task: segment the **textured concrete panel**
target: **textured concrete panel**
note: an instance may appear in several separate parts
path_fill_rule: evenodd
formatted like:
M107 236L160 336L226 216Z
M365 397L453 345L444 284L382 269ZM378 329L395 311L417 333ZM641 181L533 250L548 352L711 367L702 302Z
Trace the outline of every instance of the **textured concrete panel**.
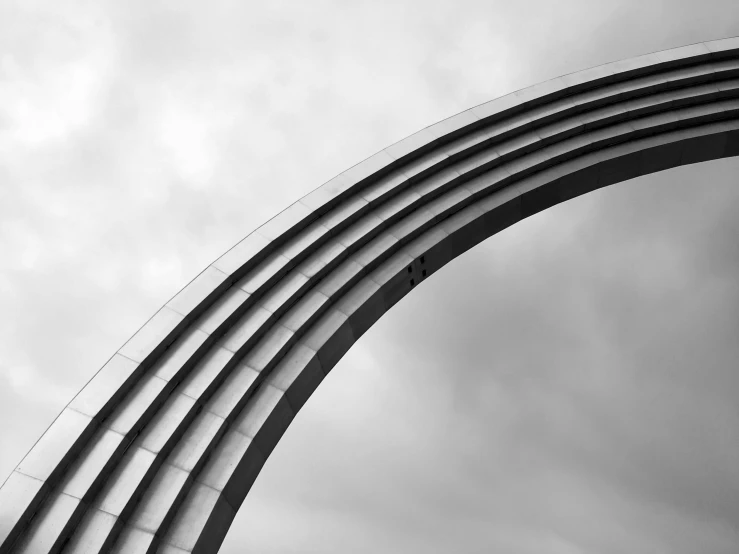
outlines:
M305 346L298 344L290 351L270 374L265 382L269 385L284 392L293 413L297 413L320 383L325 376L316 352Z
M189 315L193 318L198 316L203 311L200 307L201 303L205 302L211 295L216 296L230 286L231 282L229 275L213 266L209 266L169 301L166 305L173 310L184 315Z
M156 455L142 448L132 447L127 451L118 467L109 478L94 504L97 509L116 516L120 516L128 506L130 502L143 492L139 487L149 474L155 462Z
M220 544L225 536L236 512L218 491L199 483L195 483L185 501L183 508L178 514L170 531L165 537L164 542L188 552L208 552L208 545L215 543Z
M111 554L125 554L130 552L145 553L152 553L156 551L157 542L154 534L142 530L131 526L126 526L122 531L114 547L111 551Z
M189 427L183 437L178 443L169 457L169 463L188 472L194 472L197 465L205 455L212 443L218 439L226 429L224 419L209 411L201 413L194 424Z
M48 489L44 482L22 474L17 471L13 471L0 488L0 537L8 544L7 551L21 533L20 526L26 526L41 502L44 494Z
M216 552L260 469L301 407L349 348L392 306L457 256L517 221L587 192L655 171L739 154L739 38L693 45L607 64L540 83L476 107L424 129L362 161L288 207L216 260L177 294L114 355L62 412L0 489L0 552L75 552Z
M176 338L176 333L184 324L184 316L165 306L161 309L120 349L119 353L136 362L142 362L150 356L162 351Z
M75 446L85 439L93 430L92 419L93 418L66 407L62 412L17 467L17 471L45 482L56 469L57 465L66 465L75 450Z
M62 546L63 537L74 528L83 512L83 506L80 499L62 493L55 495L46 501L44 506L36 519L35 524L30 526L17 548L18 552L31 554L56 551Z
M190 327L176 342L176 344L165 352L155 365L155 375L163 380L168 381L175 379L198 359L194 354L205 344L209 337L207 333L195 327Z
M354 341L350 326L346 315L337 310L331 310L318 321L306 335L304 341L305 345L317 352L320 363L327 371L334 366L345 353Z
M258 371L265 371L281 357L287 350L290 341L295 334L293 331L281 325L277 324L269 330L258 344L254 346L244 358L244 362L250 367Z
M304 296L298 302L281 320L281 325L290 330L296 332L304 325L308 323L314 315L330 302L329 297L319 290L312 290Z
M227 367L233 360L233 353L222 347L217 345L203 357L179 387L179 392L192 398L198 400L213 392L218 385L227 375L225 372Z
M223 342L223 347L232 352L236 352L240 349L256 336L262 325L271 317L272 313L260 306L256 306L244 315L226 336Z
M95 418L104 418L110 411L124 395L135 380L139 364L134 361L119 354L115 354L73 399L68 406L72 409Z
M93 508L89 509L75 531L65 548L65 552L69 552L75 554L88 554L102 551L111 545L113 536L117 534L121 527L121 523L114 515Z
M239 288L232 287L213 304L202 317L198 318L198 330L202 329L202 332L212 335L231 317L237 317L238 308L245 304L250 295Z
M250 294L253 294L261 288L271 282L275 282L286 266L291 263L291 260L279 254L274 254L267 259L265 263L259 265L245 276L238 284L241 289Z
M96 435L78 457L66 473L65 477L57 489L62 492L88 502L93 494L96 494L102 482L107 476L113 465L123 454L130 443L124 436L111 430L103 428L98 430Z
M263 225L258 230L259 234L272 241L286 233L288 233L299 223L305 219L310 219L313 214L312 210L300 202L296 202L285 209Z
M164 464L146 491L133 517L129 519L129 524L139 529L155 534L162 526L168 516L174 516L170 507L178 505L178 497L184 497L186 490L185 485L192 477L190 473L169 464Z
M199 482L217 491L222 493L234 510L238 509L243 499L255 480L265 460L264 456L258 449L251 439L233 428L219 444L198 478Z
M234 412L240 404L242 404L259 384L260 375L258 371L242 363L229 375L223 385L205 406L206 410L226 420L231 420L234 416Z
M380 285L371 280L364 280L359 283L346 294L337 305L337 309L347 316L352 331L352 335L356 338L360 337L386 311L383 294L377 294L380 290Z
M158 412L137 439L137 444L147 450L156 454L164 451L168 442L177 438L177 431L183 424L195 416L198 408L194 399L184 394L172 394L167 400L165 405Z
M123 399L105 423L106 427L122 435L137 434L146 419L145 415L153 415L166 398L166 394L162 394L169 383L154 375L148 375L139 382L127 397Z
M251 268L250 262L256 259L258 254L269 245L270 241L261 235L253 233L233 247L211 265L228 275L240 276L247 270Z

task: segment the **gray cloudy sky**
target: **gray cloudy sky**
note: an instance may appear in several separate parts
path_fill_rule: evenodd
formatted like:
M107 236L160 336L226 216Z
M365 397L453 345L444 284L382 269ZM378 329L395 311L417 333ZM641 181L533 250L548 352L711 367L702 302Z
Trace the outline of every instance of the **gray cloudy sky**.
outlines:
M661 554L735 554L739 549L739 239L739 160L724 160L637 179L569 202L520 223L459 258L394 308L341 361L290 427L245 502L222 548L222 553L364 553ZM76 391L152 313L213 259L289 203L375 151L437 120L521 87L596 64L703 40L739 35L737 0L460 0L130 1L3 0L0 6L0 420L0 481L8 474Z

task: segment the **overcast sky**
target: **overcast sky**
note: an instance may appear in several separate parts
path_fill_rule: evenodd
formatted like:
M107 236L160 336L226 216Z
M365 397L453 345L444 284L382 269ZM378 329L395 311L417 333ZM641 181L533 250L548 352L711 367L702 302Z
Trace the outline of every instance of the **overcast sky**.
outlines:
M332 372L287 431L238 514L221 551L227 554L354 553L668 554L737 554L739 541L739 162L735 159L682 168L616 185L553 208L494 236L423 283L368 332ZM206 265L279 210L351 165L430 123L524 86L593 65L698 41L739 35L737 0L458 0L132 1L1 0L0 5L0 422L0 483L73 395L137 328Z

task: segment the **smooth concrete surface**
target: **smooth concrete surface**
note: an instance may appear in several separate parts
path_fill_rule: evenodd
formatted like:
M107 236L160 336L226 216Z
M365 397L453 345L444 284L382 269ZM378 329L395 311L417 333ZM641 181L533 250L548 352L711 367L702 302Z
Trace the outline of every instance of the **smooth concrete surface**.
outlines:
M697 44L608 64L548 81L488 102L426 128L368 158L297 201L216 260L154 315L99 371L61 413L0 488L0 553L216 552L265 461L301 407L354 342L393 305L447 263L481 241L524 218L579 195L638 176L686 164L739 155L739 38Z

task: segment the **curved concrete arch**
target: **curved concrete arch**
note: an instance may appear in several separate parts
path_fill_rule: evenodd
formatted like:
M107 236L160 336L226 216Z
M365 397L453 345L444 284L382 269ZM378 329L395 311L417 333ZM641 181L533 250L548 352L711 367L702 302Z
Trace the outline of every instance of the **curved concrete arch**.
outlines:
M739 37L693 45L608 64L541 83L471 109L426 128L372 156L300 199L221 256L160 309L104 366L70 402L0 488L0 553L70 552L216 552L255 477L296 413L330 370L358 338L393 305L442 266L487 237L550 206L604 186L676 166L739 155Z

